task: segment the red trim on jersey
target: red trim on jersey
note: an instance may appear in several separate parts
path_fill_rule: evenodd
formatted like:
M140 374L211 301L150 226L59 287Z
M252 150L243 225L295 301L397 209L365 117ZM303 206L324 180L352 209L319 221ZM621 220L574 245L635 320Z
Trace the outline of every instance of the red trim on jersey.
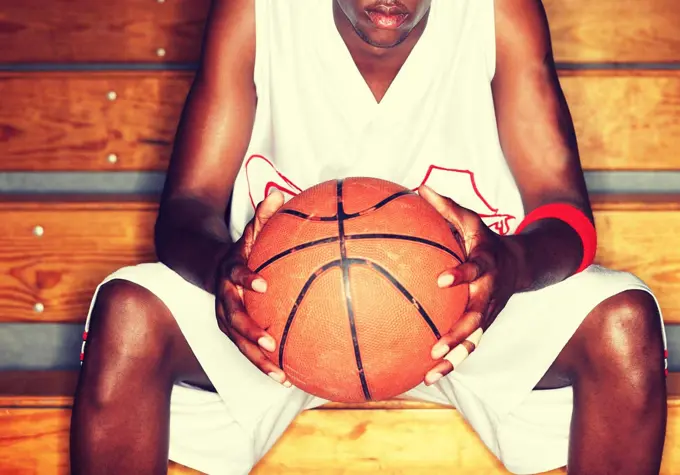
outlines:
M271 181L266 184L264 197L266 197L271 188L276 188L283 192L295 196L303 191L287 177L280 172L278 170L270 160L261 155L256 154L249 157L246 161L245 166L246 178L248 186L249 197L254 210L257 205L254 201L252 194L248 167L253 159L260 159L266 162L279 177L288 185L293 189L291 190L286 188Z

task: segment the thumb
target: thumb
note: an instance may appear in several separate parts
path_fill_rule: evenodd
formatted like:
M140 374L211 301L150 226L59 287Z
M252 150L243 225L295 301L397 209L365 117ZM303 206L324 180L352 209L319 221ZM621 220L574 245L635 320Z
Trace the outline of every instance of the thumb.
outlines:
M466 283L470 283L476 280L484 274L483 270L478 262L471 260L460 265L454 268L449 269L443 272L438 278L438 285L440 288L449 287Z
M255 237L260 232L267 222L283 205L285 200L283 194L278 190L275 189L257 206L254 219L254 227L253 229Z

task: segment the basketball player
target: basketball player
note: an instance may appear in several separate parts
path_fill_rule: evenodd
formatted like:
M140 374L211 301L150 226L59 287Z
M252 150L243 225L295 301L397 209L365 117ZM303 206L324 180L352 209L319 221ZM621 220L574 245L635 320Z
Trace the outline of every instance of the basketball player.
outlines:
M158 262L116 271L100 286L88 324L87 345L73 413L72 462L73 474L164 474L168 458L211 474L246 474L302 410L324 403L289 384L284 373L263 356L277 344L246 315L240 296L244 288L266 293L267 283L243 264L260 228L289 195L327 179L373 175L417 190L458 229L471 259L458 269L441 271L440 287L470 282L471 295L468 311L459 324L433 348L431 373L408 396L452 405L459 409L491 451L514 473L535 473L567 465L571 474L651 475L659 472L666 422L664 338L659 309L648 288L633 275L591 265L596 238L570 115L556 75L545 14L538 0L214 0L205 38L202 60L184 109L156 227Z

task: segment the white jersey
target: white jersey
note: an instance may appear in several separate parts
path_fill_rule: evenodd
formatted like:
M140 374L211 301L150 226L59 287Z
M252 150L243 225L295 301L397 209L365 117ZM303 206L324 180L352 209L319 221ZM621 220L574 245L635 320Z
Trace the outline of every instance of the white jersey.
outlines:
M377 102L354 62L334 22L331 0L306 1L303 8L298 0L256 0L256 59L254 76L258 99L253 135L235 184L230 225L233 237L237 238L253 214L254 208L272 188L279 188L288 198L322 181L353 176L377 177L395 182L413 190L425 182L432 188L479 214L491 229L501 234L511 233L523 218L524 212L516 184L506 162L500 146L491 87L495 66L494 0L433 0L426 28L382 100Z
M230 225L236 239L253 214L254 206L273 188L281 189L288 198L319 182L349 176L375 176L415 188L423 182L479 213L490 227L500 234L512 233L524 215L519 194L500 148L490 85L495 65L493 0L434 0L426 30L381 103L377 105L338 33L333 20L331 0L256 0L257 39L256 80L258 103L253 137L235 186ZM563 282L536 291L514 294L486 332L479 346L457 369L432 386L419 385L403 397L455 406L491 452L513 473L542 473L567 464L573 406L572 388L532 391L591 310L608 298L630 289L650 291L640 280L630 274L593 266ZM174 386L170 404L169 456L173 460L211 475L246 475L280 437L301 411L325 403L297 388L284 388L253 366L218 328L214 296L189 282L162 263L149 263L121 269L104 280L128 280L154 294L169 310L217 393L203 391L183 384ZM313 467L316 459L303 457L291 470Z

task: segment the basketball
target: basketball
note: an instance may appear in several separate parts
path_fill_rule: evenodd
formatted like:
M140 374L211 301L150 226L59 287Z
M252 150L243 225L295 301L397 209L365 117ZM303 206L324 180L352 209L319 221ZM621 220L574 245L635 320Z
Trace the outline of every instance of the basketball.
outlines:
M405 392L422 382L425 375L436 363L430 355L432 347L462 314L469 298L467 285L441 289L437 285L437 277L441 272L462 262L465 254L446 221L434 208L416 193L391 182L369 178L351 178L321 183L301 193L286 203L265 225L252 248L248 266L267 280L268 288L264 295L248 290L244 296L246 309L253 319L277 341L277 349L267 356L284 371L295 386L311 394L337 402L358 402L390 398Z

